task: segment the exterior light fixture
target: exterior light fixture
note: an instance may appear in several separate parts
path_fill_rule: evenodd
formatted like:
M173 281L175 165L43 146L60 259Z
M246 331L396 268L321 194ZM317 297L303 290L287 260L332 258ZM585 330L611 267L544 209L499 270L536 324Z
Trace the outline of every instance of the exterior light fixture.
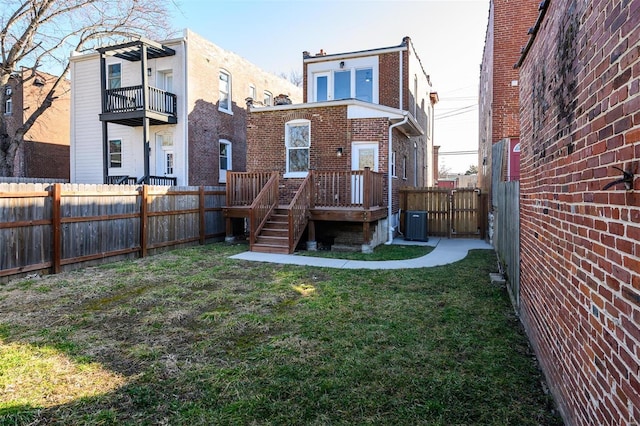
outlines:
M152 75L152 70L151 68L147 68L147 76L151 77L150 76Z
M341 157L343 153L343 149L342 147L338 147L336 151L336 155L337 157Z
M342 60L339 64L339 65L341 69L344 68L345 64L344 60L343 62Z

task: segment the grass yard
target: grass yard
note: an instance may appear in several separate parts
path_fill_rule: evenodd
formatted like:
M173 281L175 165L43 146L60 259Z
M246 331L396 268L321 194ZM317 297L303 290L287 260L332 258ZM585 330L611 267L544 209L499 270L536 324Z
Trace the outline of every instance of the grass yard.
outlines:
M352 260L377 261L384 260L401 260L421 257L433 251L434 247L428 246L406 245L383 245L376 246L373 253L366 254L361 252L341 252L325 251L321 250L317 251L300 251L296 253L305 256L329 258L334 258Z
M330 425L345 424L414 425L561 425L550 397L543 392L542 379L504 289L490 285L489 273L495 271L496 259L492 251L472 251L467 258L453 265L422 269L386 271L340 270L236 261L227 258L247 247L213 244L41 278L17 280L0 286L0 425Z

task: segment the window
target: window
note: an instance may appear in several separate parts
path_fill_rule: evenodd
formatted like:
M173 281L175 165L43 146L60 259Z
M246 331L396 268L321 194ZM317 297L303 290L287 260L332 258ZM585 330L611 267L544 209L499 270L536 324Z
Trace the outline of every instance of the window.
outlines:
M224 71L220 71L219 76L219 110L231 113L231 75Z
M402 161L403 173L403 179L406 180L407 178L407 158L408 157L404 156Z
M332 73L328 72L319 72L314 74L314 97L315 102L320 102L330 100L348 99L352 98L367 102L377 102L374 98L374 69L370 68L337 70Z
M367 102L373 102L373 70L370 68L364 69L356 70L356 85L355 98Z
M4 112L7 116L12 114L12 101L11 94L12 96L12 91L11 87L7 86L6 85L5 92L5 97Z
M328 95L329 91L328 87L329 81L329 73L324 73L322 74L316 75L315 80L315 86L316 102L322 102L328 100Z
M264 105L267 106L272 106L273 104L273 96L270 92L266 91L264 93Z
M342 99L346 99L351 97L351 72L347 70L348 71L338 71L334 72L334 100Z
M391 173L392 177L396 177L396 153L394 150L391 155Z
M171 151L165 151L165 174L168 175L172 175L174 172L174 153Z
M109 168L122 168L122 140L109 140Z
M117 63L118 64L112 64L108 65L108 80L107 85L108 89L114 89L121 88L121 64Z
M256 89L254 85L249 85L248 96L249 97L253 100L257 99L256 98Z
M231 163L232 147L231 142L224 140L220 140L219 145L219 183L226 183L226 177L227 171L232 171L232 161Z
M310 136L310 121L306 120L295 120L285 124L286 163L286 177L303 177L308 174L309 166Z

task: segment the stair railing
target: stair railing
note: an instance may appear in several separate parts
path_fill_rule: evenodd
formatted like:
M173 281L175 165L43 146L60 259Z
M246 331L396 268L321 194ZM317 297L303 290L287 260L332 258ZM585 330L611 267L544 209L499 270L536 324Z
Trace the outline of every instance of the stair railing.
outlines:
M292 252L300 239L308 222L311 201L312 179L313 173L311 170L309 174L305 179L297 191L288 207L288 225L289 247L289 252Z
M278 185L279 176L278 172L273 172L271 176L249 207L249 222L250 236L249 234L250 249L252 249L259 234L278 203L279 194L278 193L279 186Z

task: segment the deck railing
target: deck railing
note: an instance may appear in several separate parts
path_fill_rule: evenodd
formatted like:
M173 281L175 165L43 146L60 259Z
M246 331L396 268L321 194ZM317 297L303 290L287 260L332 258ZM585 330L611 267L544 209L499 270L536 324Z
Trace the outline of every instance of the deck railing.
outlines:
M136 111L145 109L143 91L143 85L111 89L106 90L104 100L105 104L103 109L105 113L116 113ZM173 116L177 116L177 95L152 87L148 87L149 100L146 109L149 110Z
M278 172L273 172L271 176L262 189L255 198L249 209L250 243L250 247L252 247L267 220L277 205L279 196L278 191Z
M301 237L308 222L309 211L311 203L311 190L312 174L309 174L302 183L288 207L288 222L289 250L294 249Z
M343 207L368 209L372 207L385 206L383 192L384 188L383 181L383 174L366 169L361 171L313 171L314 186L313 203L315 207L334 207L339 208Z
M226 178L227 194L226 204L228 207L247 206L251 205L265 185L271 178L275 172L227 172Z

